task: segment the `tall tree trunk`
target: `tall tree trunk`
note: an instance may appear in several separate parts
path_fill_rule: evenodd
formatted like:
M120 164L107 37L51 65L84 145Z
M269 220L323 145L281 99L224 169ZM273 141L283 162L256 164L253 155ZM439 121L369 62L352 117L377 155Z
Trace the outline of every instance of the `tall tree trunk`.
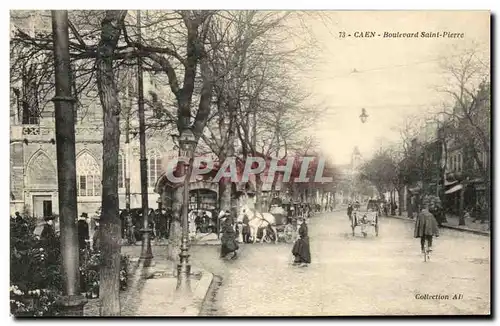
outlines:
M169 232L169 238L167 248L167 259L173 261L177 260L180 252L180 248L182 236L181 217L182 213L183 191L183 186L177 185L173 192L172 209L172 221Z
M398 216L401 216L402 214L402 207L404 202L403 193L403 189L400 185L397 189L398 195Z
M225 178L221 178L221 180L219 180L219 208L222 212L223 211L231 210L231 182L229 181Z
M219 209L226 211L231 211L232 187L232 182L231 178L221 178L219 181ZM227 156L223 154L220 158L220 163L222 164L226 158L234 156L234 146L228 146L232 148L226 147L226 152Z
M98 47L97 70L97 82L100 99L103 110L103 120L104 124L103 139L102 199L101 235L101 245L102 259L100 267L100 299L101 303L100 316L120 316L120 309L119 292L121 223L119 217L118 184L118 158L120 143L120 106L113 68L113 56L121 31L126 11L108 10L102 22L101 40Z
M227 158L233 157L235 150L234 145L236 134L236 116L237 108L233 100L233 104L229 108L229 121L227 131L227 142L223 144L224 148L221 163ZM235 180L231 180L231 178L222 178L219 182L219 205L221 210L227 210L231 211L232 183Z
M460 191L459 213L459 224L457 224L461 226L465 225L465 217L464 213L465 213L464 207L465 203L465 193L467 186L468 183L467 182L463 182L463 187Z
M487 167L484 174L485 193L486 212L482 212L482 214L486 214L488 224L488 228L490 231L491 225L491 220L492 216L491 215L491 170L490 155L487 151L487 163L486 165Z
M261 212L262 210L262 189L263 183L260 177L260 175L256 175L255 180L256 184L255 201L255 211L257 212Z

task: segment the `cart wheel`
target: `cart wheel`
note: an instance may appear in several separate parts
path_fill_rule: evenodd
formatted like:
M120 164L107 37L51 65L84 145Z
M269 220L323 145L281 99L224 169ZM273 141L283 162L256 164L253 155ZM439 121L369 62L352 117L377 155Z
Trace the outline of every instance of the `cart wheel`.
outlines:
M262 238L264 243L270 243L274 241L275 241L275 237L277 236L271 228L267 229L266 236Z

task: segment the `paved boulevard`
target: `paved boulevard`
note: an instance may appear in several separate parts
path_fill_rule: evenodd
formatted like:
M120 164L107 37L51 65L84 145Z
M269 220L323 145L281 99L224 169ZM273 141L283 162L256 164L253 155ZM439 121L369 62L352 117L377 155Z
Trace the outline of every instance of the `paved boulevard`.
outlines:
M247 244L241 246L239 259L234 261L221 261L218 257L218 246L192 246L191 251L191 262L223 277L222 287L218 290L214 307L216 315L242 316L305 315L399 315L485 314L490 312L490 242L488 237L450 230L441 230L441 236L435 241L433 254L430 262L424 263L420 251L418 239L413 238L413 223L389 217L381 218L378 238L370 228L368 237L364 238L359 234L352 238L346 212L323 213L310 219L309 227L312 256L312 264L305 268L291 266L291 244ZM416 299L417 295L450 295L450 300ZM155 257L161 257L161 247L153 247ZM461 299L452 299L455 294L462 295Z

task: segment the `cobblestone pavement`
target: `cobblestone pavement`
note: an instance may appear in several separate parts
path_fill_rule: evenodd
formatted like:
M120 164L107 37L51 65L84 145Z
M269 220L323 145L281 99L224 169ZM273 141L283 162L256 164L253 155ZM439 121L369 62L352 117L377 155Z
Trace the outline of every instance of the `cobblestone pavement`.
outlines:
M399 219L381 218L379 236L375 237L374 232L368 229L368 236L364 239L357 228L357 235L353 238L345 212L335 212L311 218L309 226L312 260L310 267L300 268L291 265L291 244L241 244L239 260L225 261L218 259L218 246L192 246L191 251L192 263L222 277L222 285L215 296L211 314L237 316L330 315L409 315L488 314L490 310L490 241L488 237L449 230L441 230L441 235L434 243L434 250L430 262L424 262L419 247L419 240L413 238L413 224ZM416 295L449 295L449 300L416 299ZM160 247L153 247L154 256L163 257ZM459 299L452 299L455 294L464 296Z

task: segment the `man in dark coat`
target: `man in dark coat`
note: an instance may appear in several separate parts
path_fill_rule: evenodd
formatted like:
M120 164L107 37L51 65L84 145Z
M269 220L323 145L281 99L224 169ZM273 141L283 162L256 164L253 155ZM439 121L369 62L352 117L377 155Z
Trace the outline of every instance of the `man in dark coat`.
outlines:
M236 233L233 225L233 221L228 210L225 215L222 219L221 228L222 233L221 242L221 247L220 258L226 257L228 253L233 253L231 259L235 259L237 256L237 251L239 248L238 244L236 240Z
M432 251L432 244L433 236L439 236L439 231L438 224L436 220L429 210L433 210L433 204L428 202L429 201L424 201L422 207L423 207L422 211L418 213L417 218L415 222L414 237L421 239L421 250L423 254L424 252L425 239L427 240L429 251Z
M52 244L56 236L53 223L54 217L52 216L48 216L44 218L45 222L46 222L40 235L40 238L45 247Z
M22 217L18 211L16 211L15 214L15 219L17 223L21 223L25 222L23 217Z
M77 223L78 233L78 237L79 249L81 250L86 248L87 246L87 242L89 239L89 226L87 221L88 217L88 214L84 212L79 218Z
M347 209L347 214L350 220L352 220L353 207L351 203L349 203Z
M300 226L298 232L300 237L295 243L292 249L292 253L295 257L293 265L297 265L300 264L301 267L304 267L311 263L311 257L309 241L308 232L308 228L305 219L299 219Z

